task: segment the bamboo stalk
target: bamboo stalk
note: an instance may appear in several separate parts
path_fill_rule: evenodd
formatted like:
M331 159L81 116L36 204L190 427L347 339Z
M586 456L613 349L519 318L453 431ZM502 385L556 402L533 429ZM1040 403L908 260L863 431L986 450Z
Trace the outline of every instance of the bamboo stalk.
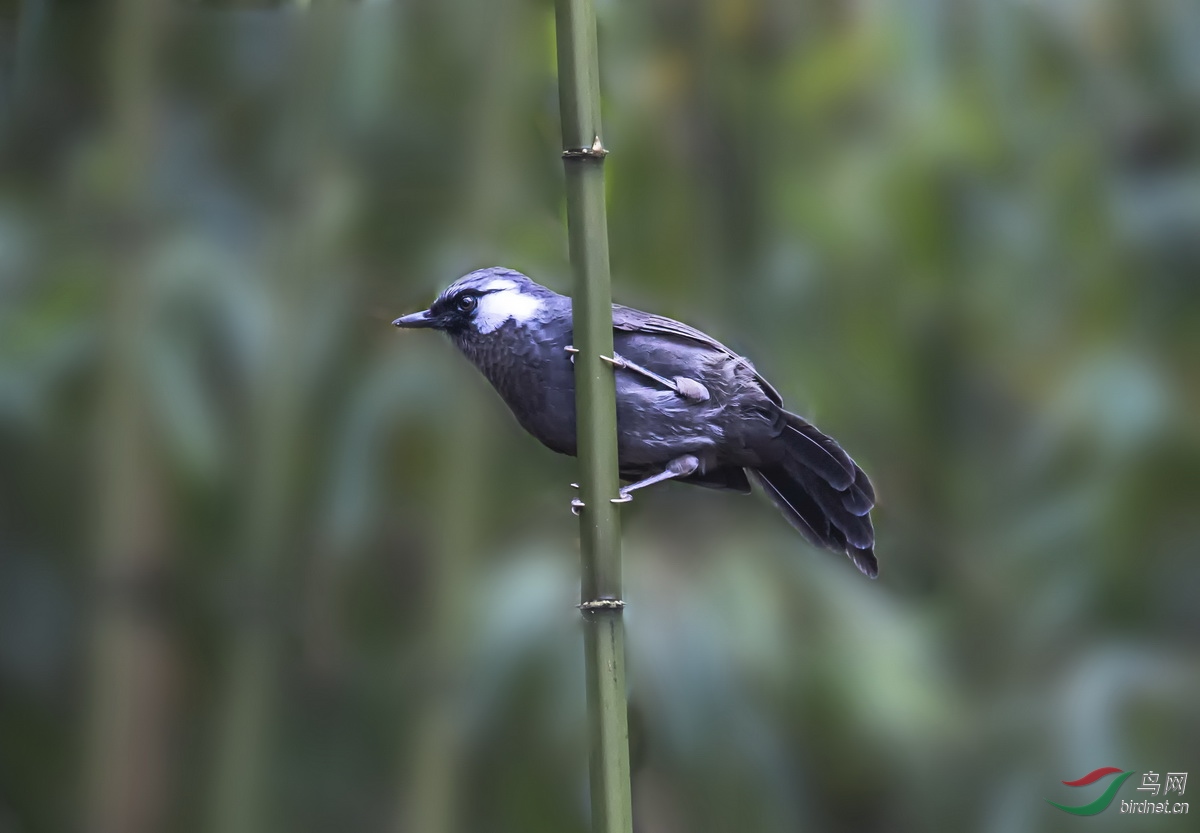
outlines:
M278 679L283 638L275 588L282 584L297 561L291 552L298 472L306 440L306 396L313 379L295 358L302 352L330 255L330 233L318 207L327 169L325 126L341 18L332 0L305 9L299 25L297 57L283 121L292 141L283 152L276 187L289 190L293 196L271 235L274 248L268 284L273 311L266 350L266 373L256 388L254 407L254 453L247 466L244 527L239 566L244 595L218 715L208 825L212 833L252 833L270 828L279 812L270 801L276 710L281 697Z
M599 75L595 11L591 0L555 0L561 122L566 185L569 245L574 279L573 311L575 368L580 495L585 507L580 514L581 544L581 606L585 620L585 646L590 745L591 802L594 833L632 833L632 824L624 658L619 515L611 499L617 496L618 476L615 388L612 370L599 357L613 355L610 281L603 170L605 150L601 141Z
M490 427L478 388L455 389L450 415L441 432L443 471L435 511L441 518L428 563L429 583L426 637L428 677L422 703L411 717L417 726L395 829L400 833L454 833L468 824L463 800L466 742L464 707L470 618L468 594L481 537L482 477L489 454ZM467 238L497 249L507 196L508 167L495 165L495 159L506 158L514 139L515 114L512 105L517 66L511 59L527 19L519 0L494 0L479 11L486 36L478 43L475 61L481 77L472 109L478 116L478 123L490 125L487 145L471 144L471 154L463 161L468 167L463 229Z
M97 509L96 552L96 597L90 628L92 662L85 758L86 798L81 830L91 833L144 833L161 828L165 815L171 768L169 737L176 704L172 688L174 652L161 615L156 610L156 592L170 572L168 506L162 497L161 467L147 438L152 420L139 360L144 350L153 278L145 262L150 218L147 207L146 159L153 153L152 129L156 104L154 87L156 51L161 40L162 7L156 0L122 0L114 10L109 46L108 109L112 178L98 197L112 226L122 233L108 236L99 248L99 261L106 272L108 301L99 421L98 476L94 486ZM25 3L23 13L34 9L39 4Z

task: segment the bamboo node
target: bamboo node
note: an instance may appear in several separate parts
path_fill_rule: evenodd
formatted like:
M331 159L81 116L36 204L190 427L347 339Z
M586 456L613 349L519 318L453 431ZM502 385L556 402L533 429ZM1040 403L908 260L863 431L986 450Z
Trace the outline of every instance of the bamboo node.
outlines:
M589 613L607 610L621 610L627 605L622 599L598 599L580 603L577 607L584 613Z
M575 159L579 158L588 159L603 159L608 153L607 149L603 146L599 136L596 134L593 144L589 147L563 150L562 157L565 159Z

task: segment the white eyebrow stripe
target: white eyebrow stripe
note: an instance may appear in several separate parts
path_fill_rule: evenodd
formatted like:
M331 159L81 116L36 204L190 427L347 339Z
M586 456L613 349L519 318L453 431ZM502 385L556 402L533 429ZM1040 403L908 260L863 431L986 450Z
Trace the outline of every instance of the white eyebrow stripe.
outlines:
M481 296L474 320L476 328L480 333L490 333L512 320L519 324L523 324L534 318L542 307L542 302L536 297L524 294L512 288L491 289L490 283L488 294ZM497 282L510 283L506 281Z
M481 288L488 292L495 292L514 289L516 288L516 283L508 279L496 278Z

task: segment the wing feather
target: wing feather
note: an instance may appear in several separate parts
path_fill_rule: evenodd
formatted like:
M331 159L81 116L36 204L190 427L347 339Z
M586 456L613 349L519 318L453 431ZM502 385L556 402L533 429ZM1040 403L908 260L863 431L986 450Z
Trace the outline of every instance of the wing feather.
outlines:
M744 363L754 373L755 377L768 397L774 404L782 406L782 397L774 388L753 366L749 361L715 339L699 330L673 319L648 313L618 304L613 304L613 323L614 329L626 332L637 332L673 336L697 342Z

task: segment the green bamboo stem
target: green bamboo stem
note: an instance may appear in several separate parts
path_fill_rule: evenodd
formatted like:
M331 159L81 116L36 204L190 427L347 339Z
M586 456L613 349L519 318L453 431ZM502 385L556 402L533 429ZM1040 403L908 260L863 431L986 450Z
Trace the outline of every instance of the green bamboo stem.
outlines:
M632 825L624 658L619 515L611 499L617 496L618 478L615 388L612 370L599 357L613 355L610 278L606 222L603 165L606 152L601 141L599 76L595 10L591 0L555 0L561 121L566 181L569 244L574 279L573 310L575 369L580 496L586 506L581 513L581 597L585 620L585 645L590 744L591 800L594 833L631 833Z

